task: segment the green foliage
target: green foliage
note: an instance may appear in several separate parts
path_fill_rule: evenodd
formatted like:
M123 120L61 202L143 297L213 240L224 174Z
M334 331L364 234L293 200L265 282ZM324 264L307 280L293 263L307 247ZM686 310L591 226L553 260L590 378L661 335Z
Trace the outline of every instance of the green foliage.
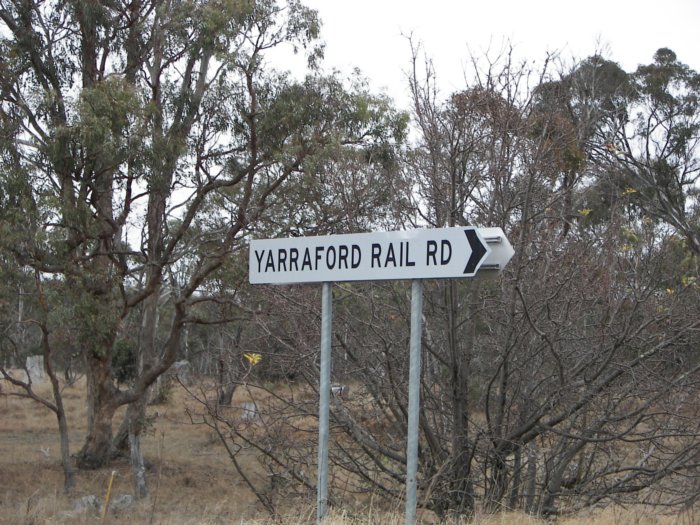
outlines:
M656 146L653 152L658 161L665 161L673 166L678 166L693 147L700 131L700 121L698 114L700 107L700 75L678 60L674 52L665 48L657 50L652 64L639 66L633 76L636 90L641 103L648 108L636 120L638 134L653 141ZM656 124L665 126L666 137L658 137ZM650 121L643 120L648 114Z
M156 378L151 371L174 362L188 324L216 310L204 307L208 300L233 305L227 295L245 278L244 238L252 232L314 227L337 221L346 229L366 229L368 221L387 214L389 195L372 185L386 173L397 173L396 144L406 137L407 117L396 112L389 100L373 95L365 82L355 78L349 81L314 71L301 83L271 68L266 53L281 45L306 54L313 67L322 55L317 13L297 0L214 0L206 2L49 2L11 2L0 5L0 157L0 255L10 268L35 273L52 284L43 296L47 313L43 325L49 335L65 329L85 358L90 386L114 377L122 381L132 378L134 363L143 358L146 381L131 381L118 392L105 384L89 402L90 415L105 413L100 406L136 401ZM109 447L93 434L80 456L88 466L102 463ZM369 194L377 212L369 220L347 209ZM343 203L335 197L348 165L355 183ZM123 336L125 325L139 326L140 345ZM225 318L241 310L238 305L216 312ZM48 338L55 351L62 338Z
M79 105L78 135L76 139L90 156L86 161L96 164L95 170L116 168L123 164L128 158L136 156L133 148L139 147L138 135L130 140L129 131L138 130L136 125L140 110L140 99L133 86L122 80L114 77L81 91Z
M339 153L338 148L346 145L393 140L399 143L405 136L407 127L406 115L395 113L388 100L370 94L356 78L348 91L344 82L335 76L310 76L302 83L284 84L268 95L272 97L260 123L260 134L263 150L270 159L296 159L302 152L309 151L314 155Z
M137 375L138 369L138 350L137 345L133 340L125 339L119 339L114 346L111 362L111 368L114 379L123 384L130 380L134 379Z

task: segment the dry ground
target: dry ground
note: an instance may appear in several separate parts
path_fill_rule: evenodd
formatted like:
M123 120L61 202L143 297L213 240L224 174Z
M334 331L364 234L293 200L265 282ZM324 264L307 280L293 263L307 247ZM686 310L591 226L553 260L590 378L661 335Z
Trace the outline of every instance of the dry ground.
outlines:
M142 521L156 523L237 523L261 514L254 496L235 473L212 431L202 425L192 425L184 407L193 404L182 388L177 386L167 404L148 407L149 416L154 416L153 423L142 443L152 497L122 519L111 516L107 521L129 523ZM76 499L91 494L104 499L112 470L116 471L112 492L115 496L132 493L129 464L124 461L105 469L93 471L77 471L77 485L75 493L69 497L63 495L57 424L54 414L34 401L15 397L0 396L0 523L75 523L81 521L80 516L71 514ZM76 452L80 448L86 427L85 416L84 383L79 383L63 391L70 428L71 451ZM38 390L48 395L48 385L41 385ZM86 516L84 523L94 523L94 516ZM5 394L11 389L3 385ZM120 421L121 412L114 420Z
M42 406L30 400L4 395L0 396L0 524L98 523L189 524L229 524L264 525L273 523L298 524L315 523L314 501L299 506L298 500L282 511L287 516L273 520L266 514L254 496L234 470L213 432L205 426L192 424L185 407L196 408L196 404L182 387L176 386L167 404L148 407L149 415L153 417L153 424L142 443L147 464L151 497L119 515L110 513L103 517L98 511L74 511L75 500L90 494L104 500L111 475L115 471L112 494L116 496L132 493L129 466L125 461L97 471L77 471L77 488L69 497L63 494L57 427L54 415ZM607 509L560 520L561 525L670 525L700 525L700 514L689 512L674 517L660 515L649 509ZM71 451L78 451L85 431L84 383L80 382L63 391L71 432ZM381 513L369 505L361 517L350 517L338 511L327 519L328 525L403 524L403 508L396 508L393 513ZM542 525L546 523L523 514L505 513L493 516L477 515L472 523L487 525ZM433 517L424 515L421 523L436 523ZM39 386L39 392L49 395L48 384ZM2 393L13 391L3 382ZM242 397L233 401L241 407L244 401Z

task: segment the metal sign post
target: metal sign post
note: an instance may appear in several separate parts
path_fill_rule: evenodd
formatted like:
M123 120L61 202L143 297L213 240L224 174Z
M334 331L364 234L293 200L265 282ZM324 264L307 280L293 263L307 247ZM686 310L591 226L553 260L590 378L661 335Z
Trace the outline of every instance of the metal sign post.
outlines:
M327 513L328 493L328 453L329 431L329 410L331 386L330 376L331 372L331 343L332 321L332 283L324 282L322 286L321 348L320 365L319 404L319 434L318 457L317 488L317 523L321 523Z
M514 254L514 250L500 228L453 227L392 232L380 232L283 239L252 240L250 244L249 265L249 279L251 284L322 283L321 346L319 396L319 434L317 488L317 522L321 523L326 516L328 504L328 453L329 431L332 318L332 282L412 279L408 423L406 493L406 525L414 525L416 521L419 426L422 313L422 279L434 278L439 279L473 277L481 270L502 270Z
M421 279L412 281L411 306L410 348L409 363L409 397L407 439L407 451L406 498L405 521L406 525L412 525L416 523L417 493L418 441L419 435L420 389L422 322L422 308L423 296Z

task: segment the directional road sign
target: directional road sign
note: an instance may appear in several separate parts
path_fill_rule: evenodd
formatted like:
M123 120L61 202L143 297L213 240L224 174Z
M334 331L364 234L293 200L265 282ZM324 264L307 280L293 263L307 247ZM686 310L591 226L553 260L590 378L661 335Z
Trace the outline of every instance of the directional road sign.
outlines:
M436 229L419 229L406 231L378 232L278 239L252 240L250 245L249 266L250 283L255 284L270 284L383 280L473 277L481 268L501 270L513 255L513 249L500 228L453 227Z

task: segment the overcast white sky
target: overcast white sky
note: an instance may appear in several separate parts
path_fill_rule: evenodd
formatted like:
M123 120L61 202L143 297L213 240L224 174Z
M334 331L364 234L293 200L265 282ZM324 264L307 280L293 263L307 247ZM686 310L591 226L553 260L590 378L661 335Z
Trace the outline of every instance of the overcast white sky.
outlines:
M516 57L540 62L548 51L561 51L564 58L589 56L602 44L608 47L611 57L627 71L635 70L638 64L651 62L654 51L661 47L673 48L681 61L700 71L700 0L480 0L303 0L305 5L317 9L323 22L322 37L326 43L324 66L348 72L356 66L371 80L375 90L383 89L399 103L406 101L405 73L410 64L410 47L404 35L410 34L422 43L427 55L433 59L442 90L447 93L463 87L464 65L470 51L478 55L489 49L495 53L508 41L513 45Z

